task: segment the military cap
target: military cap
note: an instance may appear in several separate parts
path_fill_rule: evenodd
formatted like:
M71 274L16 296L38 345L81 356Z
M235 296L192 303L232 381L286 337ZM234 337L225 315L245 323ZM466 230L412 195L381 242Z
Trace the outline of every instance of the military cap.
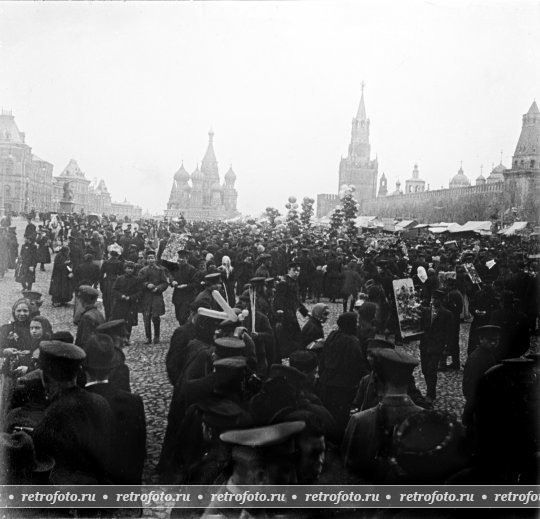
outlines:
M84 295L91 297L98 297L99 293L100 292L96 289L88 285L81 285L78 290L79 294Z
M219 272L213 272L215 273L211 273L204 276L204 282L208 284L214 284L220 281L221 279L221 273Z
M381 339L373 338L371 338L367 340L366 345L367 349L375 349L379 348L386 349L390 349L394 350L395 348L395 344L389 341Z
M151 256L156 256L156 252L153 250L148 250L145 254L146 257Z
M37 407L25 406L27 407L17 407L8 412L6 416L4 425L6 432L13 432L15 426L24 427L29 429L33 429L39 425L43 419L45 411ZM39 379L40 387L43 391L43 386L40 378Z
M218 359L213 362L213 366L217 369L242 369L246 367L247 363L245 357L238 356L236 357L230 357L226 358Z
M273 364L270 368L269 374L269 378L282 378L286 380L289 384L295 388L300 388L306 380L306 375L294 367L284 365L280 364Z
M305 427L305 421L292 421L261 427L239 430L231 430L221 434L220 438L223 442L238 445L250 447L260 447L277 445L283 443L296 434L302 431Z
M42 297L42 293L34 291L25 290L24 292L23 290L23 296L31 301L39 301Z
M315 354L310 351L303 350L299 350L291 353L289 357L289 363L290 367L294 368L303 373L308 374L316 370L318 366L317 358Z
M45 355L50 358L54 358L75 361L81 362L87 357L83 349L73 344L66 343L58 340L51 340L49 341L42 341L39 346L40 352L40 356L42 359Z
M197 407L203 412L202 419L205 424L217 430L222 431L233 428L248 427L252 425L252 420L249 414L235 402L225 398L209 398L197 404Z
M74 343L74 338L72 334L68 331L57 331L52 334L51 339L52 340L72 344Z
M218 326L220 329L235 328L241 324L238 320L224 319L226 320L221 321ZM239 308L234 307L233 310L238 317L242 312L243 311Z
M254 277L249 280L250 285L251 284L256 285L261 285L265 283L265 278L263 277Z
M485 325L478 328L477 327L477 332L480 336L493 335L500 335L501 331L501 327L494 325Z
M108 335L101 333L90 335L85 347L86 357L83 366L90 369L112 369L120 364L112 338Z
M130 268L135 269L135 263L131 261L125 261L123 267L125 271L126 268Z
M373 351L374 361L374 370L383 375L385 379L393 381L397 383L405 383L411 375L414 369L419 363L416 358L406 353L392 349L388 348L378 348Z
M189 251L185 249L180 249L177 251L177 255L180 256L187 256L189 255Z
M125 333L125 319L115 319L117 320L112 320L101 324L96 327L96 332L109 335L121 335Z
M245 348L245 344L243 340L236 337L223 337L215 339L216 350L215 350L217 357L225 357L238 356L243 353Z

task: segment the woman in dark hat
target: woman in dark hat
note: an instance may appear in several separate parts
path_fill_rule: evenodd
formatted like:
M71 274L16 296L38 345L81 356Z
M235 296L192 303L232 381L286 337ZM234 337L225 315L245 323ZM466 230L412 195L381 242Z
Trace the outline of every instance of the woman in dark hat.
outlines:
M115 281L112 288L113 302L110 320L125 319L125 329L128 342L129 343L132 327L138 325L138 307L142 292L142 285L135 273L135 264L130 261L124 262L124 275L119 276Z
M25 241L21 248L15 273L15 280L20 283L21 283L23 290L31 290L32 286L35 281L35 270L37 263L37 248L31 237L25 237Z
M62 306L68 303L73 297L73 274L70 257L70 250L67 246L63 246L57 254L54 260L53 268L50 285L49 293L52 297L53 306Z

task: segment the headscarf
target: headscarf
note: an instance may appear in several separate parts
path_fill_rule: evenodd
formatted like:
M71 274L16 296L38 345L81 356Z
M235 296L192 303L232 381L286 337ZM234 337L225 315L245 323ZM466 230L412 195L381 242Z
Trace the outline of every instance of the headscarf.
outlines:
M16 319L15 314L15 312L17 308L20 304L24 304L28 307L29 313L30 311L30 301L26 298L21 298L17 300L16 301L12 307L12 315L15 322L20 322ZM30 316L28 316L28 324L30 320Z
M222 262L221 269L226 272L228 278L233 269L230 258L226 255L222 257Z
M313 307L311 311L311 316L318 320L320 320L323 316L324 312L329 309L328 305L327 305L323 303L318 303L313 306Z

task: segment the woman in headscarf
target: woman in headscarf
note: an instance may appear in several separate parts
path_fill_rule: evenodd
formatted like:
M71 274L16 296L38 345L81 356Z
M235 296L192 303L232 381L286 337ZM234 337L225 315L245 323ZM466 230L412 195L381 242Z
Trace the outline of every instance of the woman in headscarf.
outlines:
M337 321L338 329L330 333L324 344L320 364L320 377L321 399L324 405L332 414L337 424L339 435L342 435L347 425L349 416L349 410L357 391L360 381L364 375L369 374L369 368L366 364L366 359L357 336L357 329L358 315L354 312L348 312L339 316Z
M73 274L70 257L70 251L67 246L63 246L57 254L55 258L51 278L49 293L52 297L53 306L61 306L67 304L73 298Z
M236 287L236 274L232 266L231 262L230 257L226 255L222 257L222 264L218 269L222 274L222 280L225 291L226 299L230 307L234 307L236 300L235 285Z
M35 316L30 319L29 330L31 342L30 343L30 347L27 354L20 356L12 367L14 375L19 376L25 375L29 371L36 369L36 361L33 354L38 350L41 341L46 341L51 339L52 333L52 327L48 319L42 316Z
M12 312L13 320L6 324L0 327L0 356L7 357L15 361L22 352L31 352L32 342L30 331L30 304L27 299L23 298L17 300L12 308Z

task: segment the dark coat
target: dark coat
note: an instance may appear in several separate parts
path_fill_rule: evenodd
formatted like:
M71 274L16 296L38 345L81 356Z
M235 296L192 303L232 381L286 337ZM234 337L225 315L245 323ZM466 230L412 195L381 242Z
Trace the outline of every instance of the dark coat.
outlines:
M140 308L143 313L147 313L156 316L160 316L165 314L165 305L163 297L163 292L169 287L169 282L166 270L158 265L146 266L139 271L138 276L143 287L143 291L140 303ZM155 285L155 291L147 288L149 284Z
M300 336L300 345L303 349L312 342L320 339L324 338L324 334L323 327L322 323L317 319L311 316L310 315L308 319L302 328Z
M103 262L100 273L100 287L103 297L103 303L106 316L109 316L112 308L113 300L113 287L117 277L123 274L123 263L118 259L113 257Z
M445 348L451 345L452 335L453 317L451 312L445 308L441 307L434 320L432 317L431 307L423 309L421 317L421 327L424 332L420 340L420 350L442 354Z
M68 277L72 272L68 256L61 252L59 252L55 257L52 272L49 293L52 297L53 303L68 303L73 297L73 278Z
M35 268L37 264L37 246L33 243L28 244L24 243L21 247L20 254L18 259L17 266L15 273L15 279L17 282L24 283L26 282L31 283L35 283Z
M198 291L196 275L197 270L193 266L188 263L185 265L179 265L177 269L173 271L171 275L172 281L176 281L180 285L188 285L183 288L175 287L173 291L172 302L174 304L187 303L191 303L194 299Z
M79 321L76 335L75 344L84 349L88 338L94 333L97 326L104 323L105 319L102 313L97 308L95 305L90 305L82 313Z
M191 339L195 338L196 328L194 324L189 320L187 323L175 329L170 341L170 347L167 353L166 360L166 367L169 380L174 387L178 379L179 375L183 370L185 363L187 346Z
M37 239L37 243L38 247L37 256L37 262L40 263L47 264L51 263L51 259L50 246L51 242L49 236L43 236Z
M125 485L140 485L142 481L142 475L143 467L146 456L146 424L143 401L140 396L116 389L108 383L98 383L85 388L88 392L99 395L106 399L111 408L115 424L112 436L113 453L111 467L111 479L114 484Z
M36 451L49 455L55 459L55 465L53 473L63 474L61 484L70 484L70 477L75 473L81 473L97 484L107 484L111 458L113 419L111 408L103 397L89 393L78 386L61 391L47 408L44 418L34 431L33 436Z
M83 262L74 270L75 278L75 286L78 287L82 285L87 285L97 287L100 279L100 269L98 265L92 262Z
M112 289L113 301L112 310L110 320L120 319L124 319L128 325L135 326L138 324L138 313L139 303L142 293L142 287L140 279L134 275L120 275L115 281ZM122 296L127 296L130 300L122 299Z

